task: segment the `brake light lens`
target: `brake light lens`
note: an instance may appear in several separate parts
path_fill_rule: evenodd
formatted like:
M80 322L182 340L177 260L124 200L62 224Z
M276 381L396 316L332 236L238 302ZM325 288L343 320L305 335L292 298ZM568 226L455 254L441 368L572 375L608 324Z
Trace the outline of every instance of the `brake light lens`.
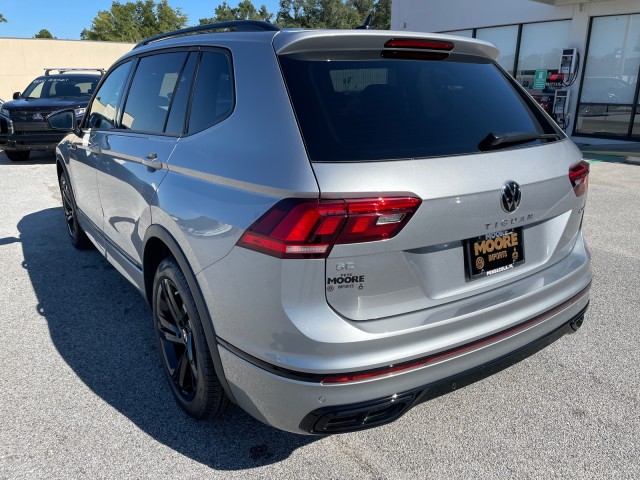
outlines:
M415 39L391 39L386 42L384 46L386 48L399 48L422 49L437 50L450 51L454 48L454 44L448 41Z
M326 258L335 244L343 244L378 241L392 238L398 234L414 214L421 202L420 198L410 197L381 197L361 199L329 200L286 199L277 203L251 226L238 241L237 245L280 258Z
M589 163L583 160L573 165L569 169L569 179L573 187L575 193L577 197L584 195L588 189L588 177L590 169Z

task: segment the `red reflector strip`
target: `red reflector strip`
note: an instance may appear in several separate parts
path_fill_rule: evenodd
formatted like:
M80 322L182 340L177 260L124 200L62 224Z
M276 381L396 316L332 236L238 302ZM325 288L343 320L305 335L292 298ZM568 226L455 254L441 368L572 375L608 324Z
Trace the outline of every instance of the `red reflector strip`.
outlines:
M487 345L504 339L514 335L543 322L579 300L590 290L590 284L568 300L548 311L523 323L471 343L429 356L423 358L378 369L361 372L331 375L327 376L322 380L321 384L339 384L362 381L373 378L383 377L415 369L444 360L450 359L471 351L479 349Z
M454 44L448 41L415 39L391 39L386 42L384 46L386 48L399 48L420 49L437 50L450 51L454 48Z

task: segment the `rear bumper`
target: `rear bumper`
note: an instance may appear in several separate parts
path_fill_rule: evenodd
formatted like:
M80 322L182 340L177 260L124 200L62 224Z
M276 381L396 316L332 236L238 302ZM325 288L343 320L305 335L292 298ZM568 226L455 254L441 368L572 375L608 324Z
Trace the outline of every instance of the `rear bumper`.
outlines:
M560 327L537 340L507 355L459 374L422 387L365 403L330 407L317 409L306 416L300 424L300 429L311 434L319 434L342 433L370 428L395 421L410 409L419 404L474 383L501 371L531 356L557 340L566 334L575 333L582 324L587 306L571 320Z
M511 329L457 348L451 355L441 355L412 369L374 378L337 384L323 382L320 377L308 377L303 373L268 370L240 352L218 345L226 377L235 398L241 407L263 422L283 430L307 434L325 434L352 431L369 428L394 421L415 405L486 377L524 359L580 326L589 301L588 286L568 301L518 326L523 328Z

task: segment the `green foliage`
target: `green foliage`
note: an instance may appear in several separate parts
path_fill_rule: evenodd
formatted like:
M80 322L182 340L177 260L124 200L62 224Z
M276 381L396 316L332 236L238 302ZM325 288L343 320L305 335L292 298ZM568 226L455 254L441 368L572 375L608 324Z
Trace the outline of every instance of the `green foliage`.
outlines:
M37 38L52 39L56 38L46 29L42 29L36 34L35 34L33 38Z
M267 11L267 7L263 4L258 10L253 4L251 0L242 0L235 9L224 1L214 10L214 17L200 19L198 23L203 24L218 22L237 20L253 20L270 21L274 15Z
M374 7L374 15L372 24L372 28L377 29L386 30L390 29L391 23L391 8L392 0L377 0Z
M280 0L280 7L275 20L279 26L292 28L335 29L351 29L361 24L370 13L374 15L372 28L381 29L390 29L391 0ZM241 0L236 7L232 7L225 0L216 8L213 17L199 19L200 24L237 20L256 20L271 21L274 15L268 12L264 4L258 10L250 0Z
M4 14L0 13L0 23L6 23L7 21L7 19L2 15Z
M80 34L81 39L108 41L137 42L145 38L165 32L182 28L187 25L188 18L179 8L173 9L168 4L168 0L161 0L157 3L153 0L138 0L134 2L121 3L117 1L113 2L110 10L99 11L89 30L85 29Z
M291 27L325 29L350 29L362 24L368 14L373 13L374 17L372 27L380 29L388 29L390 25L390 16L391 0L280 0L280 9L277 16L277 23L282 27Z

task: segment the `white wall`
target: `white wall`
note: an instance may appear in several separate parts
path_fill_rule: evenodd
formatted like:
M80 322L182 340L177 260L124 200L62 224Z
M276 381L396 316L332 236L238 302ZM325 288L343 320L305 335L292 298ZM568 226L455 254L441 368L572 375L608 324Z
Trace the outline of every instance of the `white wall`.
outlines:
M393 0L392 7L391 29L396 30L423 31L435 32L530 22L571 18L573 14L573 6L557 7L527 0Z
M553 6L530 0L393 0L392 7L391 30L423 31L436 32L512 24L565 19L570 19L579 13L587 17L615 14L640 13L640 0L614 0L591 2L587 0L566 6Z

